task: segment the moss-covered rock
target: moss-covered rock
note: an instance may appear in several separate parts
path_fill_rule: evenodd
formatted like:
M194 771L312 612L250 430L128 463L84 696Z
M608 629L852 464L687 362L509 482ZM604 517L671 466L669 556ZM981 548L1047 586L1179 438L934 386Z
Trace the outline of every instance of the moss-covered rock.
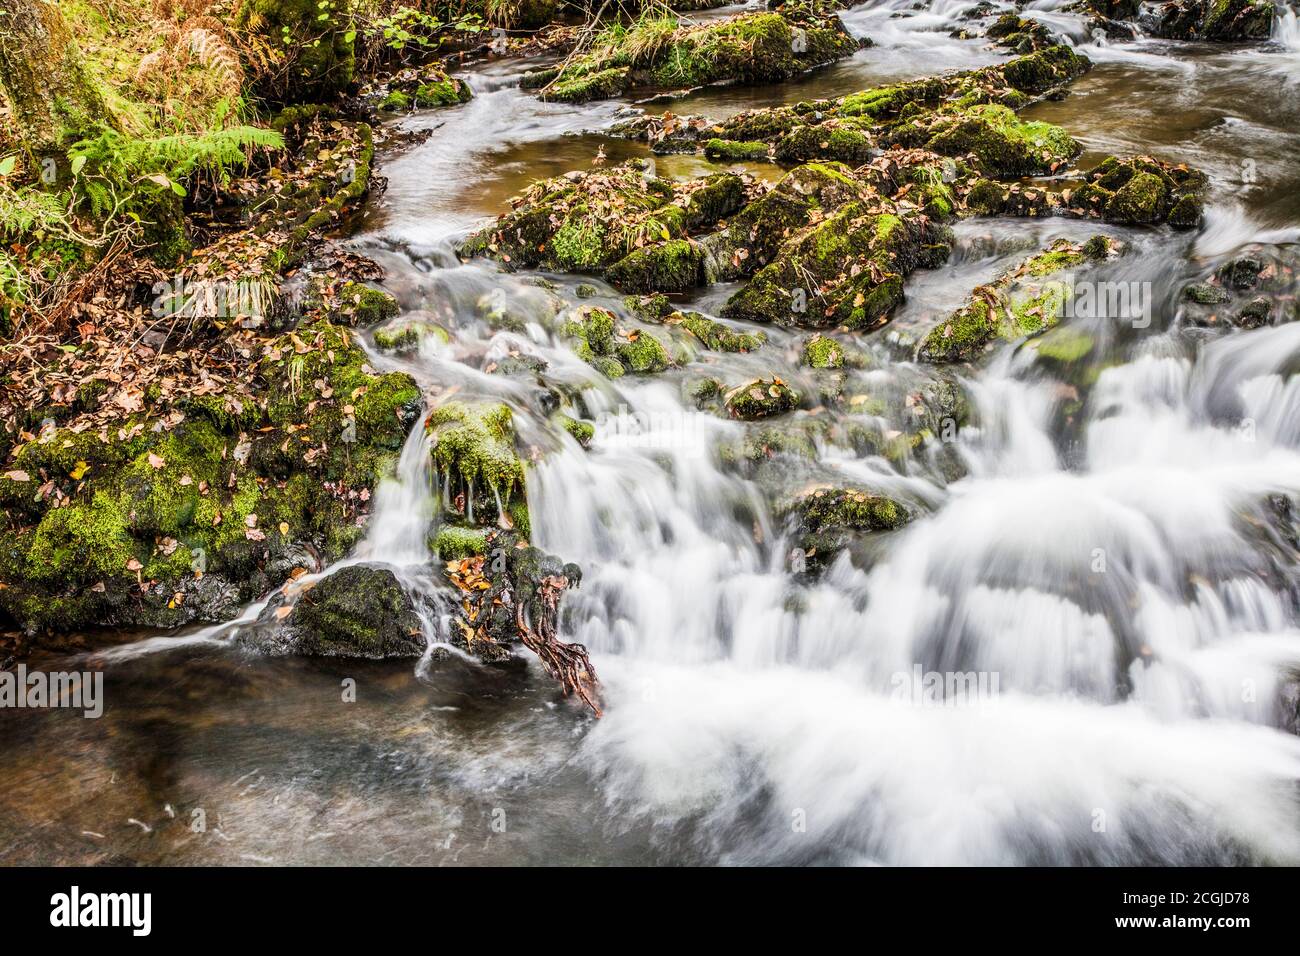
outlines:
M854 177L850 169L838 163L810 163L794 169L771 190L747 205L730 219L725 230L703 238L700 242L705 254L704 267L706 277L711 281L733 279L756 272L772 260L784 243L818 214L827 215L846 203L863 199L868 195L868 188Z
M910 512L901 504L890 498L854 488L820 487L799 495L786 509L787 518L805 570L814 571L823 568L855 540L872 533L896 530L911 521Z
M374 331L373 338L376 349L387 352L404 353L418 351L422 342L429 340L445 343L450 339L449 332L431 320L419 318L406 318L391 323Z
M1271 35L1276 8L1273 0L1172 0L1161 7L1155 29L1156 35L1174 39L1222 41L1263 40Z
M430 544L431 551L442 561L458 561L486 553L486 530L454 524L442 524L438 528Z
M685 328L702 344L708 349L735 353L754 351L763 345L766 339L762 333L754 334L738 332L722 323L695 312L673 313L664 321L670 325L679 325Z
M918 349L918 358L932 362L969 361L977 357L996 339L1012 340L1037 333L1056 325L1071 294L1070 286L1058 278L1094 258L1107 258L1117 250L1104 237L1100 244L1079 244L1063 239L1057 240L1045 251L1025 260L987 285L979 287L964 305L926 335Z
M0 485L12 522L0 539L0 607L26 630L81 629L92 624L167 626L224 619L299 568L344 555L361 535L372 487L389 474L421 403L415 382L404 373L375 374L345 328L318 321L268 343L256 369L258 402L235 394L194 395L171 409L125 415L119 424L78 432L54 427L15 451L8 476Z
M810 368L819 369L841 369L845 363L845 351L843 346L836 340L828 336L824 336L819 333L806 339L803 344L801 353L802 363Z
M793 164L817 161L835 161L854 167L864 164L871 158L873 147L872 138L851 121L833 120L816 125L798 125L775 142L774 156L779 162Z
M338 289L338 299L340 303L339 317L349 324L361 327L368 327L395 317L400 311L397 301L390 293L358 282L346 282Z
M616 378L628 373L644 374L665 371L672 363L668 349L654 334L637 329L621 329L614 314L606 310L592 307L583 307L565 325L563 332L573 340L575 354L610 378Z
M452 401L433 409L425 422L433 441L431 453L439 486L444 488L444 506L472 524L486 525L504 521L517 527L516 504L526 508L523 462L515 450L515 436L510 408L506 404Z
M581 420L561 413L556 416L562 428L585 448L589 446L594 437L595 427L592 422Z
M719 162L753 162L764 161L769 158L769 147L765 142L725 140L714 137L704 144L704 153L707 159Z
M542 99L579 102L619 95L631 88L645 86L664 88L696 87L725 80L753 84L785 81L802 72L850 55L861 45L843 27L838 19L813 16L788 17L779 12L758 12L702 24L681 25L674 16L644 17L629 26L615 23L594 39L590 51L563 64L561 68L539 72L525 78L525 88L539 88Z
M1082 215L1088 215L1123 224L1146 224L1167 223L1177 228L1194 228L1202 222L1202 197L1209 182L1204 173L1181 164L1176 165L1146 156L1123 158L1111 156L1104 160L1087 173L1085 184L1063 199L1064 211Z
M945 236L936 224L879 210L878 204L852 203L794 235L782 247L772 262L753 276L752 281L728 300L722 313L729 317L806 328L840 326L850 329L871 329L885 322L891 310L903 299L903 279L921 262L923 245L939 245Z
M952 115L940 114L926 129L928 136L924 144L926 148L944 155L973 155L977 166L989 176L1021 176L1046 174L1065 164L1083 150L1080 144L1059 127L1047 123L1022 121L1006 106L984 103Z
M635 293L685 293L699 284L702 273L703 252L699 247L687 238L663 242L636 250L609 268L606 273L608 280L624 291Z
M799 405L799 395L778 377L751 381L730 390L723 395L723 405L732 417L749 421L773 417L792 410Z
M413 602L390 569L376 566L349 565L269 606L255 626L240 629L237 636L242 644L267 654L378 659L421 656L427 646Z
M536 183L514 201L514 209L498 219L497 223L471 236L458 251L463 257L489 255L500 259L509 267L537 267L583 271L601 271L651 242L683 238L686 230L685 189L647 175L644 162L635 161L593 173L577 172ZM673 202L682 197L683 206Z

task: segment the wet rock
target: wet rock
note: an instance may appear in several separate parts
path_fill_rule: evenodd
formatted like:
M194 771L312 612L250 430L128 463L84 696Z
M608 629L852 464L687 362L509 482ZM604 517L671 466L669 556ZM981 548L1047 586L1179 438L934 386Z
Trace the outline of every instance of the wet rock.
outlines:
M732 279L753 273L772 260L784 241L808 223L814 211L831 212L847 202L866 197L867 190L844 165L835 163L815 163L797 167L767 193L749 204L730 219L725 230L703 238L700 243L704 253L704 272L709 281Z
M1177 228L1193 228L1200 225L1203 216L1202 196L1209 182L1204 174L1183 164L1177 165L1144 156L1121 158L1111 156L1088 172L1085 185L1061 198L1063 211L1093 216L1121 224L1153 224L1166 222Z
M891 310L903 299L903 278L937 249L946 252L944 228L919 218L907 218L866 203L850 203L826 218L798 232L782 246L770 264L755 274L750 283L730 298L723 309L724 316L803 328L838 327L860 330L874 328L886 321Z
M515 449L515 435L510 407L502 403L476 403L452 401L431 410L425 426L432 439L431 453L438 485L444 489L444 506L453 514L461 517L471 524L487 525L496 522L526 532L529 524L524 482L524 464Z
M1078 244L1065 239L1057 240L1044 252L1025 260L990 283L976 289L966 304L927 334L918 347L918 359L932 362L969 361L979 356L996 339L1012 340L1039 332L1056 325L1071 293L1065 284L1054 278L1093 259L1107 258L1114 251L1110 242L1103 238L1099 245Z
M244 645L270 655L294 655L378 659L421 656L427 644L413 602L391 570L377 566L351 564L306 587L295 589L283 600L269 605L255 626L239 631L238 640Z
M538 89L542 99L569 102L582 102L619 95L633 87L691 88L726 80L749 84L781 82L815 67L849 56L861 46L835 18L806 15L791 10L788 15L777 12L750 13L716 22L682 26L674 16L639 21L629 29L613 28L596 37L589 52L553 69L525 76L524 87Z
M722 323L695 312L673 313L664 320L667 325L679 325L687 330L703 345L710 350L736 353L753 351L761 347L767 339L763 333L753 334L739 332Z
M705 252L688 235L714 226L741 207L749 194L751 181L732 173L723 173L686 183L674 183L648 175L643 161L632 162L594 173L576 172L536 184L514 201L514 210L500 217L497 224L472 235L458 251L464 257L487 255L500 259L508 268L535 267L604 273L610 282L629 292L687 292L701 281Z
M986 31L986 35L995 41L996 45L1018 54L1027 54L1060 44L1060 38L1054 34L1040 21L1022 18L1014 13L1006 13L999 17Z
M1186 298L1199 305L1211 305L1220 304L1231 300L1231 295L1220 286L1209 282L1200 282L1187 287L1184 292Z
M1244 257L1227 263L1216 272L1216 276L1223 285L1236 290L1243 291L1254 289L1258 285L1260 274L1264 268L1264 264L1261 259L1253 257Z
M1271 34L1276 8L1272 0L1176 0L1162 6L1153 32L1158 36L1174 39L1222 41L1257 40L1267 39Z
M616 316L607 310L584 306L565 324L564 333L574 341L574 353L610 378L616 378L628 373L643 374L665 371L673 362L664 343L651 333L636 329L628 330L620 327Z
M838 369L843 367L845 363L845 351L842 345L834 339L820 334L815 334L804 341L801 354L803 364L809 367L817 369Z
M732 417L749 421L771 417L785 413L797 407L799 400L798 394L780 379L775 377L770 379L760 379L749 382L730 390L723 395L723 405Z
M796 560L805 565L804 570L814 571L829 565L838 554L865 535L899 529L910 521L911 515L905 507L893 499L854 488L819 487L801 494L787 509L788 519L792 525L792 539L797 543Z
M1082 147L1062 129L1047 123L1022 121L1008 107L986 103L955 114L936 114L932 121L917 120L907 132L908 138L921 139L925 148L944 155L971 155L979 169L992 176L1021 176L1047 174L1081 153Z
M467 102L472 98L472 91L466 82L449 75L438 65L430 65L420 68L404 70L388 80L388 91L377 104L377 108L384 111L404 113L414 109L434 109L457 105Z
M818 161L834 161L854 167L867 163L873 153L873 142L871 137L850 120L834 120L816 125L802 125L796 126L775 142L774 157L780 162L790 164Z
M636 250L609 268L606 273L607 279L623 291L635 293L685 293L697 286L702 278L703 252L698 245L686 238L659 243Z
M81 431L55 428L16 450L11 469L29 480L0 482L0 501L12 517L0 538L0 610L28 630L74 629L104 623L169 627L226 616L232 606L228 588L236 588L240 602L251 600L287 578L303 547L332 559L344 556L363 532L371 489L390 471L420 404L419 388L405 373L375 374L346 329L318 320L268 342L262 359L250 368L260 400L234 394L193 395L163 417L134 412L112 426Z
M1258 328L1270 324L1272 316L1272 303L1267 298L1259 297L1250 301L1241 309L1236 318L1235 323L1239 328L1250 329Z
M429 340L445 343L451 339L446 329L430 320L412 316L392 323L375 331L373 336L375 347L384 352L406 353L418 351L422 342Z

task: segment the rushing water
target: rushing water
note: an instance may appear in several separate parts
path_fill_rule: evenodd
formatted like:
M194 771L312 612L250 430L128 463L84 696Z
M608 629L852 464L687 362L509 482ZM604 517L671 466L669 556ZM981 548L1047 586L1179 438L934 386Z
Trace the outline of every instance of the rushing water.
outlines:
M1204 167L1214 181L1207 226L1198 236L1110 228L1132 246L1106 277L1149 284L1154 311L1146 329L1105 318L1071 320L1098 343L1086 367L1060 371L1027 344L1008 345L965 379L977 422L956 436L958 467L924 455L902 466L857 454L828 431L817 459L741 475L718 452L743 438L743 425L693 413L680 394L691 367L645 380L605 381L543 328L556 303L532 276L454 259L453 242L534 179L588 166L600 148L614 162L646 151L599 134L628 104L544 105L513 85L525 63L498 62L466 75L477 97L466 105L402 120L430 138L383 157L388 192L372 202L353 244L385 266L389 291L453 331L451 341L374 363L411 371L434 404L449 392L509 401L523 445L537 452L526 482L536 544L584 567L583 587L565 598L564 634L588 645L602 678L607 715L597 722L565 700L534 664L486 668L452 654L393 664L256 659L230 646L231 627L157 638L86 656L107 671L107 713L95 722L58 712L23 714L0 725L0 861L498 863L518 862L1099 863L1295 862L1300 859L1300 740L1282 730L1284 684L1300 663L1295 530L1288 504L1300 490L1300 323L1213 336L1177 322L1179 289L1248 247L1292 261L1300 218L1300 34L1289 10L1269 45L1218 46L1095 39L1060 0L1033 0L1025 9L1084 49L1097 65L1065 98L1029 112L1069 128L1093 157L1141 150ZM949 36L973 2L889 0L846 11L845 23L876 43L845 62L779 88L702 90L671 108L718 117L757 105L837 94L900 78L997 62L998 51ZM909 281L908 299L887 329L863 340L875 362L849 375L844 392L902 400L937 373L907 361L907 342L981 282L1056 236L1097 232L1085 223L984 220L961 223L952 261ZM880 537L859 567L842 558L813 584L791 573L776 502L817 481L866 487L902 499L919 517L902 531ZM415 430L393 481L379 488L368 536L351 560L384 561L425 596L438 588L424 548L438 492L422 430ZM548 380L581 391L588 416L603 421L590 451L552 424L535 386L485 370L513 350L546 360ZM709 354L710 374L730 382L774 372L800 388L817 388L796 360L800 336L769 328L770 343L751 355ZM898 700L898 677L927 671L995 674L997 693L955 708ZM655 157L659 175L690 177L712 168L694 157ZM481 319L483 297L523 322L504 332ZM873 418L851 403L816 412L837 423ZM550 275L567 308L580 279ZM445 639L446 620L427 616L431 647ZM713 310L726 290L704 291L693 307ZM615 291L598 283L596 303L620 309ZM357 680L357 703L340 702L340 681Z

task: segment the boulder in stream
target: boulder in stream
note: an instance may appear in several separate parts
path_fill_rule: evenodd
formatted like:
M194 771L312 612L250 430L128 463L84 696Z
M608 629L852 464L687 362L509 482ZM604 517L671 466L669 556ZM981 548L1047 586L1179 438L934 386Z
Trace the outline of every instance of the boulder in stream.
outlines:
M266 609L255 626L240 631L239 640L246 646L271 655L295 655L378 659L421 656L427 644L412 600L390 569L372 565L349 565L307 586L289 584L283 596Z

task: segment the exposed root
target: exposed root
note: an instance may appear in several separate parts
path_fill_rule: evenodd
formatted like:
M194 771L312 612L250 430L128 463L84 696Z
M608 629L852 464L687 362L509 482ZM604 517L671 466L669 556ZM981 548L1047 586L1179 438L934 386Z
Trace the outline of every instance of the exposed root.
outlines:
M536 654L549 674L563 685L565 694L574 693L599 717L603 714L596 701L596 686L598 679L584 644L560 642L555 634L560 594L569 587L568 577L560 576L546 576L539 584L535 601L543 611L534 630L526 619L524 602L519 602L515 611L515 620L521 642Z

